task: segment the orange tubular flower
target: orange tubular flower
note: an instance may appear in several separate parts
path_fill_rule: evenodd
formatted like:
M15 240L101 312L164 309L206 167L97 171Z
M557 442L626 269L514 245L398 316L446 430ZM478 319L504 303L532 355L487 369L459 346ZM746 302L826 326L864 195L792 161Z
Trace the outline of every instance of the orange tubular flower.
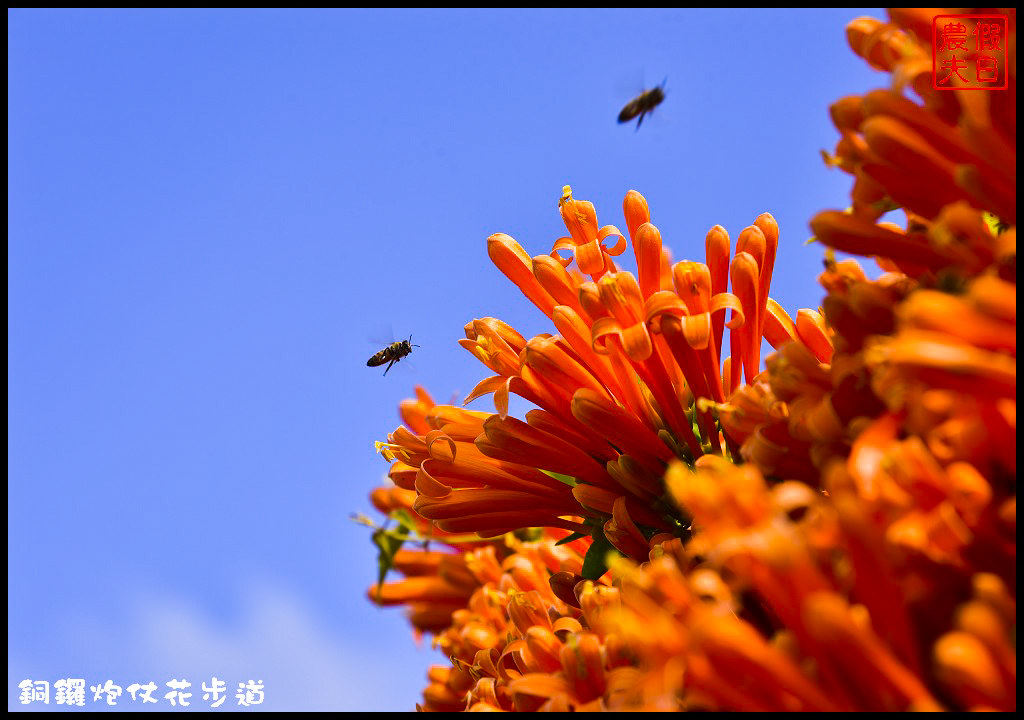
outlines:
M399 523L375 531L382 566L403 576L368 590L373 603L406 606L415 631L431 633L452 666L430 668L422 711L632 711L636 710L867 711L1016 709L1016 336L1015 15L1009 15L1009 90L992 92L940 91L931 86L931 26L937 10L894 9L888 22L859 17L846 28L850 47L874 67L892 74L892 87L838 100L830 110L840 138L826 162L854 177L849 212L822 211L809 224L826 251L820 307L787 311L768 295L779 252L779 227L767 212L732 240L721 225L707 231L704 261L673 262L642 194L630 190L622 204L627 237L613 226L599 227L595 207L564 190L558 208L569 235L535 258L501 232L487 239L492 262L551 320L555 333L527 339L495 317L471 321L460 343L493 373L475 386L465 403L493 394L495 413L435 404L423 389L399 407L403 424L378 445L395 486L373 491L373 505ZM857 260L835 258L835 250L874 259L882 270L870 277ZM509 414L510 393L535 405L521 420ZM632 242L635 273L615 265ZM879 220L902 209L904 224ZM776 350L761 362L764 339Z
M644 558L655 531L685 534L683 520L663 499L661 477L667 464L677 456L692 459L709 450L722 452L722 433L709 407L695 407L695 399L725 402L718 350L711 342L711 318L730 308L734 313L730 328L742 327L745 309L733 294L723 291L711 296L711 277L704 264L678 263L670 281L664 270L665 253L642 196L632 191L625 202L628 224L637 246L643 290L630 273L618 271L608 261L602 270L588 267L597 283L581 283L547 256L529 259L509 237L493 236L489 245L496 262L555 323L563 337L540 336L529 341L495 318L467 324L464 345L497 375L479 383L466 401L493 391L498 414L492 416L433 404L424 391L402 408L407 429L396 429L382 449L393 461L391 477L400 487L417 492L411 507L417 516L432 521L438 533L472 532L493 537L521 527L538 526L582 532L631 557ZM560 205L572 237L592 242L597 220L589 204L575 202L568 193ZM508 416L508 393L516 393L540 406L523 422ZM759 298L749 295L747 314L757 318ZM745 332L758 330L752 319ZM595 564L604 564L597 548ZM758 362L748 354L747 367ZM702 437L694 433L695 417Z
M496 374L476 385L466 402L492 392L497 415L432 405L424 392L404 409L405 426L388 437L387 455L395 460L390 476L399 486L418 492L412 509L446 533L476 532L489 538L521 527L538 526L583 532L638 560L647 555L647 539L658 529L684 534L685 517L662 500L661 477L669 461L679 457L691 462L708 452L723 453L730 442L737 449L743 437L730 438L715 416L714 406L726 403L742 372L750 383L759 371L761 338L769 307L779 307L767 295L778 239L778 227L767 213L741 234L732 274L738 294L727 291L729 243L719 228L709 233L708 264L683 262L666 269L667 255L642 195L631 190L623 205L636 252L640 283L631 272L618 270L608 257L622 252L619 242L609 250L600 242L618 232L612 225L599 229L593 204L575 200L567 187L558 206L575 248L578 274L548 256L530 257L509 236L493 235L488 242L492 259L554 323L561 336L542 335L529 340L493 317L468 323L462 344ZM800 313L793 334L826 359L830 345L822 325ZM724 376L714 324L730 310L734 357ZM539 406L522 421L508 416L508 394L514 393ZM556 244L555 251L569 247L565 238ZM595 280L580 282L582 272Z
M563 237L555 242L551 255L566 265L574 259L580 272L591 276L596 282L607 272L616 270L611 257L619 255L625 250L626 240L615 226L610 225L598 228L596 211L592 203L573 199L569 185L565 186L559 204L560 212L571 237ZM561 250L571 250L574 256L562 261L557 253ZM604 241L611 237L616 238L615 244L609 248L604 245Z

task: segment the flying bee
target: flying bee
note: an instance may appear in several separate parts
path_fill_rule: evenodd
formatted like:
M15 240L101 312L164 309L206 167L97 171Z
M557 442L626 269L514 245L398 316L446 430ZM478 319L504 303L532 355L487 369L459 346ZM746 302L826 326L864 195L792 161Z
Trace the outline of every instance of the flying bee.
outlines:
M618 117L618 123L623 123L628 122L639 115L639 118L636 129L638 130L646 114L650 112L665 99L664 86L667 79L661 85L645 91L628 103L621 111Z
M392 365L411 353L413 347L419 347L419 345L411 343L412 334L409 339L395 342L386 347L372 356L367 362L367 366L374 367L389 363L384 373L385 376Z

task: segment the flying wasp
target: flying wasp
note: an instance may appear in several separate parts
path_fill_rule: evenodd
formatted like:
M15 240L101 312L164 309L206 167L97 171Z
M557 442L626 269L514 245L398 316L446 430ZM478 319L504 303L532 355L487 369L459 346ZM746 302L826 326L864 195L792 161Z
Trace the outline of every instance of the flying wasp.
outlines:
M639 118L636 129L638 130L646 114L653 111L665 98L664 87L667 78L661 85L645 91L628 103L620 112L618 119L619 124L628 122L639 115Z
M384 373L385 376L392 365L411 353L413 347L419 347L419 345L411 343L412 334L409 339L395 342L386 347L372 356L367 362L367 366L372 367L376 367L388 363Z

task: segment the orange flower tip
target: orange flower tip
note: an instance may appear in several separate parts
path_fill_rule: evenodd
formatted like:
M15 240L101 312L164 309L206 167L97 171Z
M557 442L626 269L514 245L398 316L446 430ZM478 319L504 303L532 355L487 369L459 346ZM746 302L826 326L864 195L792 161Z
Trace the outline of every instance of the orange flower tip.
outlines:
M956 614L956 624L957 628L969 633L982 640L990 649L994 648L1001 649L1006 647L1007 627L1003 622L997 610L986 603L978 601L971 601L959 607Z
M1001 681L999 672L994 659L984 644L973 635L965 632L955 631L946 634L937 641L934 648L934 656L938 678L956 690L961 690L960 694L971 697L974 701L989 702L1005 708L1009 700L1007 689Z
M764 257L767 243L763 230L755 225L752 225L745 228L740 234L737 241L737 253L743 252L747 252L756 260L759 268Z
M904 33L894 26L870 17L859 17L847 25L846 34L849 45L854 52L864 58L871 66L881 70L891 71L896 63L905 57L911 51L905 47L909 42Z
M730 252L730 239L728 233L725 228L720 225L715 225L706 233L706 255L709 264L716 260L727 260Z
M765 212L759 215L755 220L754 225L760 229L768 241L770 245L777 243L779 235L779 227L777 222L771 213Z
M660 251L661 236L660 232L656 226L649 222L644 222L634 230L636 236L635 243L657 243Z
M851 21L847 26L846 31L848 39L855 50L858 46L854 44L853 39L858 39L873 32L882 25L882 21L876 18L868 16L860 16Z
M504 233L495 233L488 237L488 251L493 260L496 252L502 256L513 255L528 265L532 264L532 259L519 244L515 239Z
M734 257L731 264L730 270L735 292L742 299L741 292L752 291L756 293L756 286L758 275L758 263L754 256L747 252L739 252ZM736 287L742 282L747 283L742 287Z
M854 131L858 129L860 124L863 119L862 109L862 98L859 96L847 96L837 101L830 106L829 110L832 121L836 128L841 131L846 130Z
M650 212L646 199L638 192L634 190L630 190L625 197L623 204L624 217L626 218L628 232L633 238L638 227L650 221Z
M972 590L975 597L996 609L1007 624L1016 624L1016 608L1015 593L1011 593L1006 583L997 575L990 573L976 573L972 579Z

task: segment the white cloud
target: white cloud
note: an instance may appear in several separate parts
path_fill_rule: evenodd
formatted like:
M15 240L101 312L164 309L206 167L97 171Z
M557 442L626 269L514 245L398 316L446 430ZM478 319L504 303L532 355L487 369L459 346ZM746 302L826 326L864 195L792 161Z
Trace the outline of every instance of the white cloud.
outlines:
M411 636L397 653L385 643L367 643L367 627L349 637L339 637L316 611L291 592L264 582L251 582L247 587L241 607L231 622L223 621L186 599L148 592L138 594L130 601L122 623L113 626L94 617L78 617L72 624L70 640L88 668L72 665L92 683L108 676L125 687L133 682L157 681L161 709L172 709L162 697L167 680L185 678L191 682L193 710L207 707L200 685L215 676L228 684L228 699L222 707L239 709L234 694L240 681L263 680L266 696L262 710L309 711L413 711L425 683L427 667L439 658L427 649L411 653ZM59 670L34 653L9 647L9 694L24 677L49 677L38 669L46 666L54 680L66 671L67 657ZM9 709L23 709L15 694L9 697ZM11 676L33 668L36 675ZM371 607L369 618L381 616ZM130 697L122 703L131 709Z

